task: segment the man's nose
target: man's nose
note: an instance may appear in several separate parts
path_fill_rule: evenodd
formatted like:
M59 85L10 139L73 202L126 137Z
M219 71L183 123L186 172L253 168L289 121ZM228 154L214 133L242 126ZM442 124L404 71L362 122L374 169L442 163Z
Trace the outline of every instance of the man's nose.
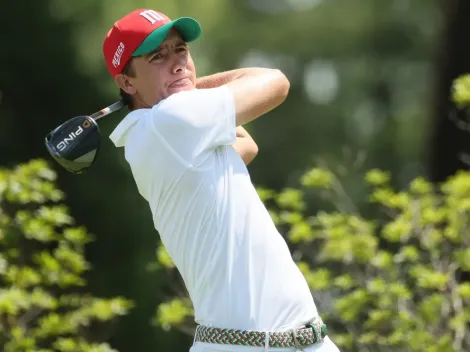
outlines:
M175 55L174 61L172 69L172 73L176 74L179 73L184 72L188 61L187 56L182 57L177 55Z

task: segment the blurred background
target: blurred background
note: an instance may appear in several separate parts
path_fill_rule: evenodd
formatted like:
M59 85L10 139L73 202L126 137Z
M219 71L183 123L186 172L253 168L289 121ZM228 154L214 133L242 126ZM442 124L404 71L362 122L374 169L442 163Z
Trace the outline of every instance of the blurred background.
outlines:
M8 168L35 158L45 158L58 173L58 181L74 218L96 236L96 241L87 246L86 256L93 268L87 275L89 292L102 297L125 296L137 306L108 329L108 342L119 351L188 351L193 337L178 330L166 330L151 323L158 305L173 294L171 279L162 271L149 271L149 263L154 261L159 238L153 227L148 206L139 195L122 151L115 148L107 137L125 114L123 110L100 121L103 138L98 163L84 175L69 175L52 162L43 145L44 136L57 125L73 116L93 113L119 99L118 90L106 69L101 50L103 38L116 19L136 8L149 8L161 11L171 17L192 16L199 20L203 28L203 36L191 48L199 76L239 67L258 66L281 68L291 81L290 96L281 107L247 127L259 145L259 155L249 168L255 185L276 189L298 186L300 175L313 166L324 166L339 174L352 199L360 205L364 202L363 172L371 167L391 171L395 187L402 187L419 175L434 181L441 181L467 166L463 157L469 148L470 138L451 118L461 116L450 100L451 83L456 77L470 71L470 48L465 38L470 31L470 2L466 0L222 0L122 1L100 0L38 0L26 2L3 0L0 13L0 166Z

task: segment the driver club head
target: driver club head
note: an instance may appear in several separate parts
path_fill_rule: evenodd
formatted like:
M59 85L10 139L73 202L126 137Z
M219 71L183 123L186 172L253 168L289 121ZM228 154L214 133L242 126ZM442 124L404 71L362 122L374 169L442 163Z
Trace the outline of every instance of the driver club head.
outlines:
M68 171L77 174L81 173L91 167L94 163L97 157L100 147L101 140L99 127L96 121L91 116L77 116L65 122L47 134L45 138L45 145L47 150L55 160L57 162Z

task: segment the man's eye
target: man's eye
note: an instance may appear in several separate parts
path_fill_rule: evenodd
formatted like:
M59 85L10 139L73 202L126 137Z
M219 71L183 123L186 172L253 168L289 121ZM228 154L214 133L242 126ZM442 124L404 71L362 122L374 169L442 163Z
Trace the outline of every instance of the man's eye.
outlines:
M182 47L177 47L176 50L178 52L184 52L188 50L188 47L184 46L180 46Z
M156 53L158 54L153 55L150 61L154 61L162 58L164 56L160 53Z

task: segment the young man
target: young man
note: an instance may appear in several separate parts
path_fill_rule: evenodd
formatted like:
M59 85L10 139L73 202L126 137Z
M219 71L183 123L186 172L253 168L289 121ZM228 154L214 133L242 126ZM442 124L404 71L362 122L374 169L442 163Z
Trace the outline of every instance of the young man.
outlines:
M264 349L333 352L338 350L326 334L326 327L319 316L307 283L292 258L286 243L277 230L251 182L246 166L257 154L257 146L242 126L274 109L284 101L289 91L289 82L279 70L258 68L234 70L197 79L195 66L186 43L196 40L202 32L198 22L191 18L182 18L172 21L164 14L152 10L138 9L120 19L107 34L103 47L106 63L131 111L114 130L110 137L117 147L123 147L140 194L148 201L156 228L168 252L181 274L192 300L198 325L192 352L244 349Z

